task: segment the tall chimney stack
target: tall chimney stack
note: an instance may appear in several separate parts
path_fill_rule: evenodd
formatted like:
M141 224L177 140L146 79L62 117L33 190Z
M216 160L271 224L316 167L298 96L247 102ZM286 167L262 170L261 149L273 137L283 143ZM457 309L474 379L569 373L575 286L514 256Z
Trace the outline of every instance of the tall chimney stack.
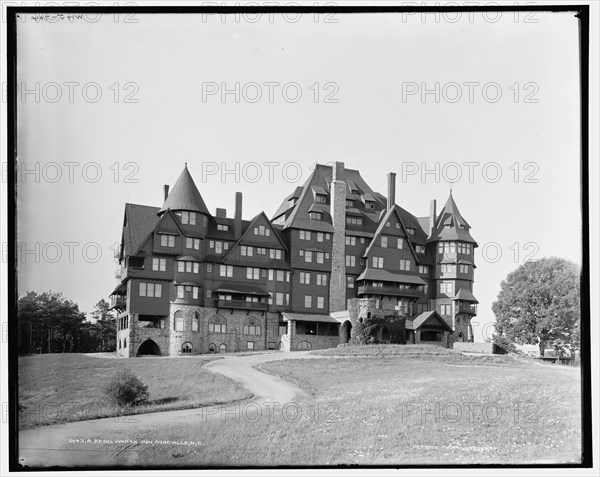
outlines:
M430 238L432 236L435 228L435 224L437 216L436 213L436 200L431 200L430 205L430 214L429 223L430 227L429 234Z
M164 200L166 201L167 198L169 193L169 185L165 184L164 187Z
M387 206L387 210L391 209L395 206L396 200L395 196L396 186L396 173L392 172L388 172L388 189Z
M235 203L234 226L234 235L235 239L239 239L241 237L242 225L242 192L236 192L235 199Z
M336 162L333 167L332 176L330 187L330 211L333 227L331 257L331 273L329 285L329 312L341 311L346 309L346 285L345 262L346 198L346 183L344 180L344 162Z

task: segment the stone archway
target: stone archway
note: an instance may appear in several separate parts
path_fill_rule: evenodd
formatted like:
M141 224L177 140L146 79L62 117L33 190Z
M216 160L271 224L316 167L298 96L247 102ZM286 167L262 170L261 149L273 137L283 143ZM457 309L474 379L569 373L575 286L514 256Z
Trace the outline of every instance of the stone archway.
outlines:
M347 321L344 321L340 328L340 344L345 344L349 342L351 338L351 334L352 326L351 322L349 320L345 320Z
M161 352L159 347L152 339L148 339L142 343L138 349L136 357L145 356L161 356Z

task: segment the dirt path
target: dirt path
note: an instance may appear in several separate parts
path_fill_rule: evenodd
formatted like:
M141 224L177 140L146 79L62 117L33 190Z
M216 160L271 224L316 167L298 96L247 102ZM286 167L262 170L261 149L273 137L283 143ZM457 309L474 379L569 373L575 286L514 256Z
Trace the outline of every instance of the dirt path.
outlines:
M217 418L217 414L210 414L206 408L198 408L101 419L38 427L19 432L19 463L31 467L46 467L107 466L116 465L116 461L128 461L123 454L130 453L135 454L135 444L117 441L138 441L155 439L157 430L181 424L192 420ZM281 379L256 370L254 367L267 362L291 359L320 358L307 352L281 353L282 352L242 356L229 355L223 359L206 364L205 368L237 381L249 390L254 396L253 401L259 404L263 402L276 402L282 405L289 402L296 396L305 392L299 388ZM78 438L79 442L69 442ZM132 462L137 461L132 454Z

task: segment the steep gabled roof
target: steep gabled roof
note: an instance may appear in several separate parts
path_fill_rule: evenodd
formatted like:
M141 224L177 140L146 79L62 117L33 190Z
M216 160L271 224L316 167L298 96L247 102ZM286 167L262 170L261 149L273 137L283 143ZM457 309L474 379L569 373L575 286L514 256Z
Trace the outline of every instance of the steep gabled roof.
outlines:
M333 232L333 227L330 221L330 206L316 202L315 194L329 194L329 187L334 169L329 165L317 164L314 170L305 182L302 187L296 189L292 195L288 196L280 206L273 217L275 219L286 213L287 217L282 225L283 229L292 227L327 232ZM354 193L353 200L362 201L362 196L365 194L375 201L376 209L358 210L354 212L365 219L362 229L372 233L376 227L379 210L385 208L385 199L370 188L358 171L351 169L344 169L342 173L342 179L347 185L347 197ZM311 220L309 215L310 211L318 211L326 214L323 221ZM295 205L290 206L288 201L292 198L297 198Z
M169 209L176 211L179 210L184 210L198 212L210 216L210 214L187 168L187 163L159 212L162 213Z
M126 203L125 205L124 224L121 244L120 257L121 258L135 254L145 242L148 236L154 228L159 219L157 215L159 208L136 204Z
M451 240L455 240L473 243L477 247L477 243L469 233L470 226L462 216L453 198L452 193L450 193L449 198L437 218L435 229L428 241Z
M406 328L410 330L416 330L420 328L426 324L432 324L437 322L441 324L449 333L453 333L452 329L444 319L435 311L430 311L422 313L413 319L406 319Z
M420 261L412 245L413 241L419 244L425 244L427 236L421 227L417 218L397 205L395 205L385 213L379 222L378 227L371 242L365 251L364 256L368 255L373 247L376 246L377 238L382 234L392 214L396 214L397 217L403 228L407 241L415 259L418 263ZM415 234L409 234L407 230L409 228L415 228Z
M224 260L238 245L245 242L246 236L250 234L254 226L259 220L262 216L267 227L269 227L273 236L277 238L283 249L287 251L287 246L286 246L277 230L274 228L266 215L263 211L253 218L248 225L239 238L228 251L223 257ZM255 240L251 241L255 243Z

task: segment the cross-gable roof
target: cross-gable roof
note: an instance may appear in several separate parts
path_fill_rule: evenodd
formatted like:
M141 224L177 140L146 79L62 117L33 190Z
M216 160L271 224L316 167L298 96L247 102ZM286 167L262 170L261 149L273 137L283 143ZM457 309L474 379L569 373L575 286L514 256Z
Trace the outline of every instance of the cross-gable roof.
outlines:
M126 203L125 207L123 229L120 253L120 259L137 253L140 248L145 242L149 234L154 228L159 219L157 215L160 208L136 204Z
M453 329L448 324L436 311L428 311L421 314L414 318L406 320L406 328L410 330L417 330L425 325L440 324L450 333L453 333Z

